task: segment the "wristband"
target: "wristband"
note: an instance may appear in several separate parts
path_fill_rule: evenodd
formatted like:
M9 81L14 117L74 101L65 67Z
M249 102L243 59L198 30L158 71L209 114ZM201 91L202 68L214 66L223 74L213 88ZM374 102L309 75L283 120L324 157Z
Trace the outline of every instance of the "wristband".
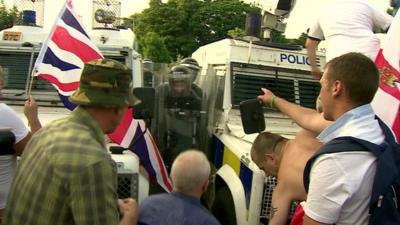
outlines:
M271 108L275 108L275 106L274 102L277 97L277 96L274 95L271 100L270 105Z

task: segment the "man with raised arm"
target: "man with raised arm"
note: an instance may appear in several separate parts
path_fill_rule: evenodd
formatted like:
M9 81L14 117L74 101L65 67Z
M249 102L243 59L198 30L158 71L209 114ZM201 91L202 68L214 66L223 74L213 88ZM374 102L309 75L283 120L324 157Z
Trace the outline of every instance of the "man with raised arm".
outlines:
M304 208L305 213L304 220L304 225L320 225L325 224L350 225L364 225L368 224L369 205L376 166L376 157L368 151L359 151L355 152L343 152L324 154L316 158L311 168L309 185L306 202ZM331 60L328 64L320 81L321 85L320 97L323 110L323 119L333 122L321 132L318 137L323 143L327 143L337 138L348 136L364 140L378 145L384 142L385 137L370 104L377 90L379 81L379 73L373 61L361 53L348 53ZM275 104L280 105L278 100Z
M25 102L24 109L24 113L28 121L30 128L30 132L14 110L4 103L0 103L0 225L1 223L7 198L15 172L17 161L17 156L21 155L26 145L34 133L42 127L38 117L38 107L33 97L28 95L28 98ZM3 73L3 69L0 65L0 98L2 95L2 90L4 82Z

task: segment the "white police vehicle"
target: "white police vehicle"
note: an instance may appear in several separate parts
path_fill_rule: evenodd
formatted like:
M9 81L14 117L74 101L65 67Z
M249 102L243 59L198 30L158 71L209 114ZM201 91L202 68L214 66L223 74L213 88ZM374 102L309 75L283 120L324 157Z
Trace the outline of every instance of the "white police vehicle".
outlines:
M242 101L256 98L261 92L261 87L266 87L287 100L307 107L314 108L316 98L319 93L319 81L312 78L308 58L305 49L290 50L263 45L240 40L225 39L201 47L191 55L202 65L202 74L197 81L207 94L208 98L209 131L211 135L211 146L208 153L216 170L215 189L215 197L212 209L217 218L224 224L255 225L268 220L271 201L271 193L276 181L270 177L266 179L264 173L251 161L250 152L251 145L257 134L248 135L244 133L239 110L239 105ZM293 138L299 127L291 120L280 112L264 106L264 115L266 123L266 131L277 133L289 138ZM326 62L323 53L317 53L318 64L322 68Z

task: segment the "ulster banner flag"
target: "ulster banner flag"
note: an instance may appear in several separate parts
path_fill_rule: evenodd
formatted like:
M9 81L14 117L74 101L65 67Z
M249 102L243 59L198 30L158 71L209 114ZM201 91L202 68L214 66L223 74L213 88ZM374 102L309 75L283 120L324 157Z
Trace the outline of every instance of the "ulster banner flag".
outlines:
M394 19L386 36L386 39L379 52L375 61L380 73L380 83L379 88L372 103L374 109L376 114L391 127L395 134L398 141L400 140L400 68L400 13L398 13Z

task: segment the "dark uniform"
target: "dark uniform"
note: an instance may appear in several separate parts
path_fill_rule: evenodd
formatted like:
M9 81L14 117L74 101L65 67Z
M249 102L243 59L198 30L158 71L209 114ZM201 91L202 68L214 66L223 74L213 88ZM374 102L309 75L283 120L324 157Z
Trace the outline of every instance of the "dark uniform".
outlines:
M167 167L170 167L172 162L179 153L190 148L199 148L200 123L203 104L203 94L200 88L192 83L193 79L190 71L186 66L179 65L172 68L170 73L168 75L168 82L160 85L156 90L156 119L155 126L153 130L155 134L157 142L162 154Z

